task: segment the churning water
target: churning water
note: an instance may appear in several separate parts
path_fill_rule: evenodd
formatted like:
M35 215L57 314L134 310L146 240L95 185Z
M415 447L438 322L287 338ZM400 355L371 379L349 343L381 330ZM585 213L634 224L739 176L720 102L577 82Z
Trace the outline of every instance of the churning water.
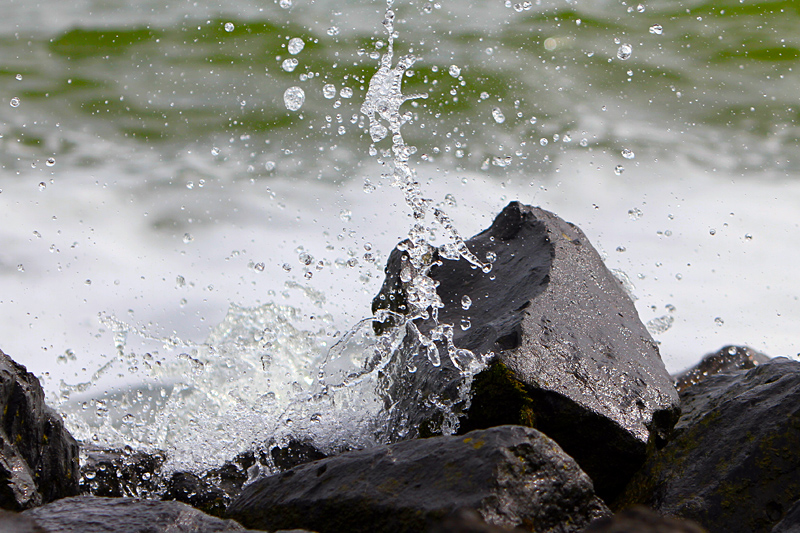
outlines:
M366 319L387 255L398 241L441 246L452 256L467 254L458 240L488 226L496 212L512 199L543 206L582 226L635 296L640 314L658 340L668 369L677 371L725 343L747 343L772 355L795 355L800 314L800 283L792 266L800 262L798 125L800 46L796 31L800 15L795 2L660 0L638 4L618 1L464 2L396 2L388 18L384 2L301 0L273 2L71 2L6 0L0 35L0 347L42 378L53 402L60 402L75 433L85 439L171 449L175 465L214 465L250 444L306 437L330 449L393 439L408 428L392 408L396 387L374 378L385 370L398 381L425 372L397 351L398 338L375 338ZM432 397L428 410L448 413L460 399ZM435 304L435 293L419 290L420 303ZM452 376L475 371L477 360Z

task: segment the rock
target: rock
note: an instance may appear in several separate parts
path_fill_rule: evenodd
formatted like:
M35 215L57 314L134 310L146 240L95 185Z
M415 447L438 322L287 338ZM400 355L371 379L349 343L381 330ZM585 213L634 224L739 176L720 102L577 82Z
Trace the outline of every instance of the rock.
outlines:
M705 533L705 529L690 521L663 516L645 507L636 506L609 517L600 518L591 524L581 533Z
M283 473L259 479L247 486L228 509L228 515L248 527L269 530L298 527L321 532L399 532L422 531L439 523L457 508L468 508L477 511L488 523L503 527L521 525L534 532L564 532L577 531L594 519L608 513L607 507L594 494L590 478L553 441L534 429L515 426L504 426L458 436L438 437L405 441L392 445L350 452L299 466Z
M800 479L797 474L800 467L800 362L778 357L749 370L707 376L703 381L687 388L681 394L683 413L675 429L675 439L649 457L644 467L633 479L620 500L618 505L644 504L662 513L691 519L712 531L741 532L768 531L782 519L792 505L800 499Z
M491 272L485 273L463 260L454 261L433 257L442 264L431 268L430 275L440 283L437 291L445 306L439 313L439 322L455 324L454 345L479 353L495 353L495 364L476 379L471 407L462 425L465 431L507 423L533 426L550 436L593 478L598 494L612 500L644 461L648 444L664 445L679 414L679 398L654 343L620 281L613 276L579 228L544 210L512 202L498 215L491 227L466 242L477 257L495 257ZM400 273L405 253L395 249L387 262L386 280L372 307L403 312L405 299ZM412 391L418 404L435 388L414 376L415 383L404 383L389 392L392 401L405 406L398 398L404 389ZM445 368L430 378L453 382ZM467 310L460 303L465 295L472 301ZM465 332L458 325L467 319L471 325Z
M493 525L486 523L476 511L469 509L458 509L441 523L431 528L427 533L521 533L526 530L518 528L510 529Z
M0 511L0 533L48 533L47 531L38 526L38 524L31 518L14 512L4 511Z
M789 510L781 521L772 529L771 533L800 533L800 500L798 500Z
M163 483L160 470L165 460L164 454L157 452L151 453L135 451L128 447L121 449L107 449L92 445L81 445L80 493L106 497L136 497L147 498L159 492Z
M746 346L725 346L716 352L705 355L698 364L678 375L675 380L676 389L680 392L693 385L698 383L710 375L744 369L750 369L762 363L769 361L769 357Z
M0 350L0 507L9 510L22 510L78 493L78 444L65 428L61 416L44 404L44 393L37 378Z
M233 521L210 516L183 503L148 500L142 500L135 498L108 498L89 496L79 496L59 500L41 507L25 511L22 516L31 518L45 531L55 533L140 533L163 532L198 533L240 533L246 531L242 526Z

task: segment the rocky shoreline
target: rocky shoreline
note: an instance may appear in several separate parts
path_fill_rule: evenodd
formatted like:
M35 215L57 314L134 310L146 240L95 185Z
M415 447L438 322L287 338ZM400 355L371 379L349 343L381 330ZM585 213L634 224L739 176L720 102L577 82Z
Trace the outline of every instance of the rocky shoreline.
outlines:
M431 273L445 306L439 316L441 322L469 321L471 327L455 331L455 345L492 356L490 365L473 381L471 405L464 406L457 436L427 436L435 421L420 419L410 437L388 445L326 457L307 442L294 442L271 451L270 463L282 470L272 476L253 477L254 466L265 460L252 453L238 456L222 467L201 475L177 471L167 478L161 473L164 455L79 445L65 428L60 416L46 406L37 378L0 350L0 402L2 406L0 462L0 531L39 532L201 532L305 530L320 533L374 531L489 532L512 531L555 532L800 532L800 363L786 358L770 358L746 347L727 346L702 358L696 367L676 377L668 376L657 346L639 320L632 302L580 229L546 211L513 202L500 213L490 228L467 241L473 252L494 257L492 273L470 268L466 262L434 258ZM396 249L388 260L385 284L374 306L402 313L404 252ZM425 394L447 393L447 361L439 372L417 372L402 385L418 394L404 396L406 402L423 402ZM457 305L467 295L471 306Z

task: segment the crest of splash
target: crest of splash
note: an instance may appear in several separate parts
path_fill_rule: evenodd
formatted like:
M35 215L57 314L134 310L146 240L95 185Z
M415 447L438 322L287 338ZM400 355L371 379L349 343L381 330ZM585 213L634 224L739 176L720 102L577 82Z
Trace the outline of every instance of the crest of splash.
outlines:
M418 59L410 53L399 58L396 65L392 66L394 55L394 40L398 35L394 27L395 12L392 8L394 0L388 0L383 25L388 35L387 51L381 56L379 68L370 80L368 90L360 111L369 118L369 132L373 142L370 153L378 153L374 145L391 133L392 149L392 172L389 176L393 185L401 189L415 221L405 245L410 261L411 270L408 274L408 291L411 308L409 314L410 319L418 317L427 318L430 312L435 319L438 310L443 305L435 290L437 283L428 276L435 248L426 240L431 228L424 225L427 212L431 209L434 219L444 231L449 242L439 248L440 255L447 259L464 259L485 272L491 271L491 264L482 262L470 251L449 217L442 209L432 206L433 202L423 197L415 172L409 164L410 157L416 152L416 148L405 143L400 129L414 117L410 112L401 113L400 108L405 101L427 98L427 94L402 95L402 80L405 73Z

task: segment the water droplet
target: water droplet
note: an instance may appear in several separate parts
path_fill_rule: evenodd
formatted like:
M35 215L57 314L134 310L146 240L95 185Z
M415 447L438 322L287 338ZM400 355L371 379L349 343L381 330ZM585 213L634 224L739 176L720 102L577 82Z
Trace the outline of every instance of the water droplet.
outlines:
M352 214L350 210L342 209L339 214L339 218L344 222L348 222L351 220Z
M20 100L19 98L15 96L10 99L10 105L15 108L19 106L20 104Z
M23 264L18 264L17 266L17 270L20 272L24 272L24 268Z
M91 279L86 279L84 282L84 284L88 286L92 284L92 283Z
M327 99L333 99L336 95L336 89L334 85L332 84L326 84L323 88L323 96Z
M724 325L724 320L720 317L716 317L714 320L715 324L718 326L720 326Z
M185 278L181 275L176 276L176 288L181 288L185 286L186 284Z
M636 10L638 11L636 12L643 13L645 10L645 6L642 5L642 4L638 4Z
M663 27L659 24L655 24L649 28L649 32L652 34L658 35L662 35L663 31Z
M497 258L496 253L490 251L485 254L487 262L491 263L495 262Z
M215 146L216 147L212 147L211 152L212 156L218 156L221 152L220 148Z
M343 87L340 92L340 96L343 98L348 99L352 97L353 96L353 92L352 88L347 87Z
M308 271L304 273L304 278L306 279L310 279L313 277L313 273L310 271Z
M186 245L194 240L193 236L189 233L185 233L182 240Z
M462 319L460 323L460 328L465 331L471 328L471 323L469 319Z
M633 208L633 209L628 210L628 215L631 220L638 220L644 214L641 210L637 208Z
M16 80L21 81L23 78L21 74L16 74L15 78Z
M291 8L293 4L291 0L280 0L279 4L281 8L286 9L287 9Z
M122 422L125 424L129 425L134 423L135 419L134 415L130 414L126 414L126 415L122 417Z
M282 265L282 269L287 272L290 272L292 269L291 265L289 263L285 263Z
M340 31L338 26L333 26L329 28L328 27L327 34L330 36L334 36L338 35Z
M624 148L621 152L621 154L624 158L629 160L634 159L635 155L633 151L627 148Z
M546 146L548 143L549 142L547 138L543 137L539 140L541 146Z
M298 64L298 60L294 58L286 58L282 63L282 69L286 71L286 72L290 72L294 71ZM287 106L288 108L288 103Z
M617 165L614 167L614 171L615 175L620 176L624 171L625 170L623 165Z
M370 135L373 142L378 142L384 138L385 138L388 133L387 128L378 122L373 122L370 126Z
M296 111L301 108L305 100L305 93L300 87L294 86L287 89L284 94L284 102L287 109L291 111Z
M463 295L461 301L461 305L462 309L467 310L471 307L472 303L472 302L471 298L467 295Z
M254 264L254 270L258 272L263 272L265 269L265 263L261 262Z
M305 43L301 38L294 37L289 41L287 49L290 54L295 55L299 54L303 50Z
M313 263L314 259L312 255L306 252L301 252L298 256L298 258L301 264L307 265L311 265Z
M622 253L627 251L625 250L627 250L625 246L618 246L616 249L616 251Z
M224 24L224 28L226 32L233 32L235 28L234 24L231 22L227 22Z
M714 235L716 234L716 229L714 228L710 228L709 230L709 234L713 236Z
M746 233L744 237L746 241L747 240L752 240L753 238L752 234Z
M273 171L276 167L276 163L273 161L268 161L265 163L265 167L266 171Z
M55 165L56 163L56 162L55 158L51 157L50 157L46 159L46 166L51 167Z
M492 110L492 115L496 123L500 124L504 122L505 121L505 117L502 111L498 107L494 107Z
M630 58L632 54L632 45L626 43L621 45L617 51L617 55L618 59L622 60L626 60Z
M451 65L448 70L449 74L453 77L457 79L461 72L461 68L456 65Z
M44 191L46 188L46 184L45 182L41 182L38 184L38 188L40 191Z
M537 117L533 116L529 119L529 123L532 124L532 125L537 123Z

